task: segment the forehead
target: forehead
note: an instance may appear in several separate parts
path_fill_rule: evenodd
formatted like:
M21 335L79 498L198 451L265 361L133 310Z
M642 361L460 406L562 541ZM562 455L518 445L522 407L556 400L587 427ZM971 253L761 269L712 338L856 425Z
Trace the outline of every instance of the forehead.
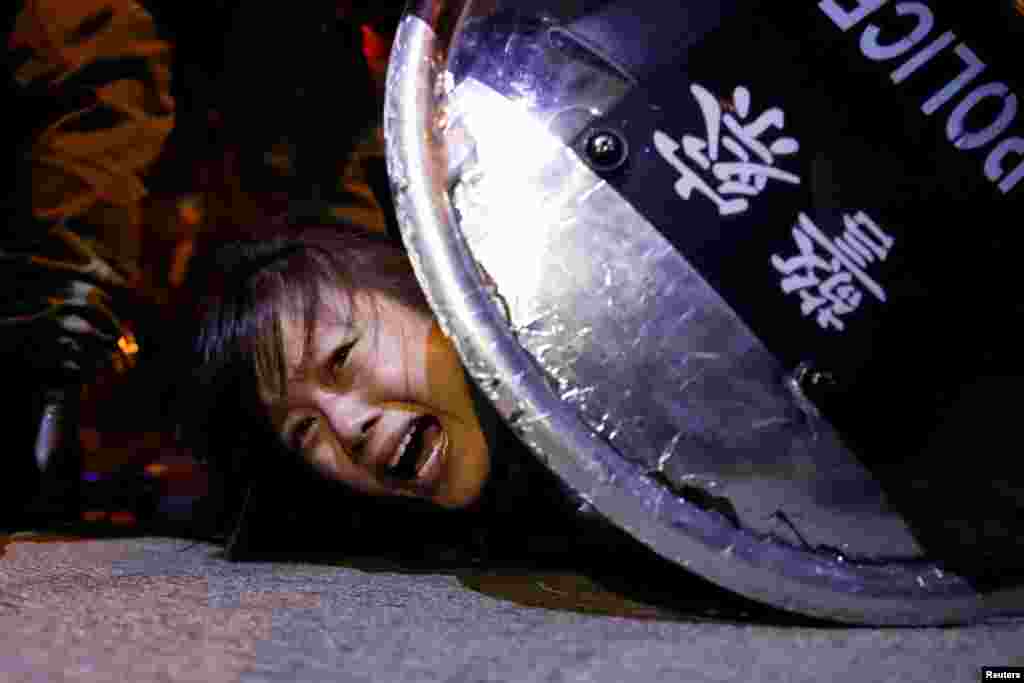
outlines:
M365 307L360 301L363 297L356 296L350 297L336 290L324 292L320 300L307 306L297 304L283 307L279 314L281 356L289 378L299 372L312 361L323 345L331 341L326 338L342 334L358 325Z

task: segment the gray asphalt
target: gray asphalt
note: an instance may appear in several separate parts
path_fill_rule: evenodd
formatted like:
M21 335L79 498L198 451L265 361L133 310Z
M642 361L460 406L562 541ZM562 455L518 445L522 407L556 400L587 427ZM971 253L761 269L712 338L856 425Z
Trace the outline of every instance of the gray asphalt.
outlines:
M207 607L226 610L269 604L269 626L255 643L239 679L246 682L268 681L397 682L444 681L454 683L490 681L621 683L627 681L978 681L982 666L1024 666L1024 621L966 627L881 629L840 627L801 621L768 611L751 611L703 587L683 581L670 609L633 594L626 579L610 589L578 573L535 569L411 569L369 560L228 564L213 545L191 545L180 540L154 538L118 541L127 555L111 565L118 580L147 577L179 577L205 587Z

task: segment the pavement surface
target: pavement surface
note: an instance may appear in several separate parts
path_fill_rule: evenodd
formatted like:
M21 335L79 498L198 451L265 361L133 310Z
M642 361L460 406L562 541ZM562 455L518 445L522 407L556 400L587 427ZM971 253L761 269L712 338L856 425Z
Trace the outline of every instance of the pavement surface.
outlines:
M979 681L982 666L1024 666L1024 621L946 628L857 628L814 622L753 605L682 574L671 595L651 590L650 582L561 568L405 566L374 558L318 558L299 561L228 563L217 546L164 537L77 538L18 534L0 538L0 679L6 682L193 681L206 683L275 681L388 682L449 681L584 682L733 681Z

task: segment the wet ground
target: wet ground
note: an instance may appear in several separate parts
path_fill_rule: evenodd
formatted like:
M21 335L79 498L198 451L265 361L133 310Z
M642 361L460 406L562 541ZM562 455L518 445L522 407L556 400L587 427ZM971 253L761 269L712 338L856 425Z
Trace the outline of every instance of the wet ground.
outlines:
M563 567L407 565L374 557L306 557L302 561L226 562L217 546L169 538L128 536L87 539L23 534L5 537L0 565L0 671L5 681L388 681L595 681L965 681L979 681L981 666L1024 666L1024 621L949 628L854 628L821 623L761 608L682 574L669 583L651 567L635 566L595 572Z

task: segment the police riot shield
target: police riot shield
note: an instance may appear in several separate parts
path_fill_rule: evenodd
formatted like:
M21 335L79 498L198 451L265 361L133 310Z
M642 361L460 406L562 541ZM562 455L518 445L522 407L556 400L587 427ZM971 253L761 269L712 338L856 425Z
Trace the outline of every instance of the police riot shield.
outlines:
M404 242L429 301L476 383L535 456L611 521L664 557L732 591L798 613L858 623L931 625L1024 614L1022 495L1012 462L1020 457L1014 413L1024 368L1019 351L1022 312L1015 275L1022 240L1015 221L1024 189L1024 124L1015 54L1024 22L1010 1L977 4L836 0L785 2L678 0L420 0L409 6L395 41L388 75L385 121L390 176Z

